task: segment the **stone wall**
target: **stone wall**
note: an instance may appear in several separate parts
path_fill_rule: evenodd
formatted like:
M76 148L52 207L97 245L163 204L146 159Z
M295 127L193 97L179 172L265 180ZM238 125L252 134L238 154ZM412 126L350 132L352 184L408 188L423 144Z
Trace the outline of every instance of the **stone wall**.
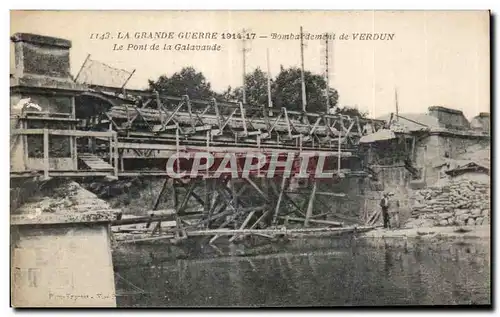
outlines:
M458 159L462 155L470 151L479 147L486 147L490 145L490 139L464 138L453 136L431 135L416 144L415 157L416 166L423 169L423 173L425 176L425 183L429 186L434 184L439 180L440 168L436 168L435 165L445 159L445 153L448 153L450 159Z
M429 114L430 115L438 118L440 125L446 128L464 130L469 128L469 122L465 117L462 111L439 106L433 106L428 108Z
M404 227L444 226L457 225L482 225L490 223L490 184L485 182L480 182L464 179L459 180L450 180L447 184L433 186L414 192L411 208L411 217Z
M108 226L103 223L86 224L70 224L53 226L41 224L35 225L11 226L11 304L15 307L116 307L114 275Z
M400 221L404 221L410 217L410 202L409 198L413 192L409 185L410 179L411 178L409 172L403 167L392 167L388 168L380 168L376 169L379 181L378 182L368 181L369 187L364 194L365 203L364 206L364 219L368 219L372 213L380 209L380 201L384 192L390 192L394 194L391 198L392 203L399 202L399 207Z

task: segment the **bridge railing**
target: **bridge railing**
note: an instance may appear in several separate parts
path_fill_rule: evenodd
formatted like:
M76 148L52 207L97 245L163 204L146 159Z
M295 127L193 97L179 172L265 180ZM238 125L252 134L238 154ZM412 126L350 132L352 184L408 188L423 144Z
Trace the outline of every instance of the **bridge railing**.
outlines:
M322 148L326 150L356 147L360 137L378 130L384 125L385 121L336 114L301 112L280 108L258 107L237 103L219 102L215 100L191 100L187 95L180 97L169 96L149 91L128 91L124 94L122 90L101 86L97 91L110 99L110 103L114 105L106 113L107 118L112 122L120 137L135 138L139 137L175 140L176 133L180 133L184 142L203 142L208 137L210 142L214 144L219 142L250 147L261 147L288 146L296 148Z

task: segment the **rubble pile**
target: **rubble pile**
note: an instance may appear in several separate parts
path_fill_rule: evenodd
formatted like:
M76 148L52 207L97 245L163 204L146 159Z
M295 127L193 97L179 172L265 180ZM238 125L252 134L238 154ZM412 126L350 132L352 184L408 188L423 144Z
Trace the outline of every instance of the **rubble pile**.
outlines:
M405 226L410 228L414 227L418 227L462 225L484 225L490 223L490 184L467 180L453 180L441 186L429 187L415 192L414 200L411 205L411 216Z
M104 200L113 208L122 209L124 214L139 215L145 215L145 211L152 209L159 194L163 186L165 179L144 177L142 178L120 178L119 180L111 182L94 182L81 184L88 190L93 193L99 198ZM160 204L160 208L173 208L172 191L172 187L168 186Z
M45 188L25 202L12 213L17 214L32 215L35 217L43 216L45 214L49 214L57 217L58 215L66 217L69 215L87 215L90 220L98 220L102 218L108 218L113 212L109 204L81 186L77 183L73 181L61 182Z

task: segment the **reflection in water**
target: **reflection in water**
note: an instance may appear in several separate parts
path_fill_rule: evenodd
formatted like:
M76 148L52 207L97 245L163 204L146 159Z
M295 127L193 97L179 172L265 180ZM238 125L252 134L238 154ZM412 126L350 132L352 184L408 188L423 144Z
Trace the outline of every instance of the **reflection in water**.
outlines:
M124 295L118 296L118 305L151 307L182 306L281 306L406 305L467 304L490 304L490 270L489 255L463 250L453 250L447 255L430 252L407 252L384 250L350 248L343 250L297 254L289 253L250 257L235 257L194 260L180 260L118 270L119 274L129 282L144 290L144 294L127 294L128 285L117 279L117 291Z

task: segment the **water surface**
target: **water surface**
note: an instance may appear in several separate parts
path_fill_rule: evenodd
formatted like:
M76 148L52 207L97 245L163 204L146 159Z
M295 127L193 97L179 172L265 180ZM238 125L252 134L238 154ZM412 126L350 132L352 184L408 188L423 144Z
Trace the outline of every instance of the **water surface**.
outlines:
M217 306L227 307L326 306L423 305L490 304L490 266L489 255L470 247L454 247L447 252L390 250L366 248L344 248L305 252L297 252L248 257L233 257L193 260L179 260L117 269L117 304L122 307L210 307Z

